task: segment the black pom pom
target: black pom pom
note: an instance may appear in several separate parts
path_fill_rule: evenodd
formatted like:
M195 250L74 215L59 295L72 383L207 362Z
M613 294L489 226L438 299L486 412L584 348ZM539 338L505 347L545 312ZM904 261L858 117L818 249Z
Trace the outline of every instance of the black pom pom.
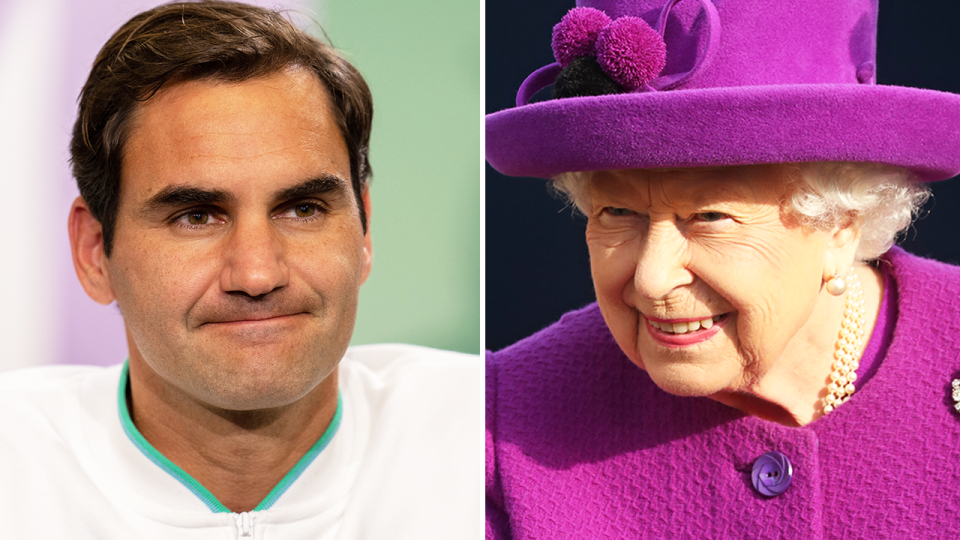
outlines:
M596 58L592 56L584 56L573 60L557 77L554 84L554 99L562 98L592 96L601 95L623 93L625 89L609 77L599 65Z

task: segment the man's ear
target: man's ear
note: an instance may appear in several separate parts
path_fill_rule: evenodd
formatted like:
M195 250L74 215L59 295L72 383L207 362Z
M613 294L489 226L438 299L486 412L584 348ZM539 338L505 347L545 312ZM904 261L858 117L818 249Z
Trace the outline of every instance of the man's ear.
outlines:
M95 219L82 197L77 197L70 210L68 221L68 227L73 261L78 278L87 294L95 301L101 304L106 305L116 299L108 271L101 226L100 222Z
M373 258L371 235L372 215L369 186L366 186L361 196L362 203L366 214L367 224L363 242L363 255L361 281L362 285L368 277L371 270Z
M852 216L845 219L830 231L826 244L826 252L824 260L823 277L824 281L828 281L835 273L844 278L855 261L856 253L861 237L862 218Z

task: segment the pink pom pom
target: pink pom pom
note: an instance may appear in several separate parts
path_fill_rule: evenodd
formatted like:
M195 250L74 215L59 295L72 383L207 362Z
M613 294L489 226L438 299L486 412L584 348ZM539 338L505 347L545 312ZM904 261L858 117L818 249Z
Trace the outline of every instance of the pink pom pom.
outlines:
M553 29L552 46L555 58L561 66L565 67L576 58L595 54L595 44L599 31L611 22L610 18L603 12L593 8L582 7L571 9Z
M601 30L596 41L597 60L602 69L615 81L626 89L631 90L638 88L657 77L666 64L666 46L661 36L641 18L626 16L618 19Z

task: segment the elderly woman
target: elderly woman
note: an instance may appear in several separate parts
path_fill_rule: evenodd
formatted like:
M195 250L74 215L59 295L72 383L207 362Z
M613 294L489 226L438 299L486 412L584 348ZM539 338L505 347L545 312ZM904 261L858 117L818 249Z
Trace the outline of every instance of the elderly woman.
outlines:
M520 89L517 106L487 119L487 159L501 173L550 178L587 218L587 238L597 303L569 314L536 335L487 357L487 538L928 538L944 536L960 511L960 381L952 382L960 372L960 269L909 255L892 245L928 194L922 182L948 178L960 171L960 96L923 90L877 86L874 79L876 4L873 0L778 2L755 0L594 0L570 12L553 30L556 63L532 74ZM530 96L553 83L554 98L529 105Z

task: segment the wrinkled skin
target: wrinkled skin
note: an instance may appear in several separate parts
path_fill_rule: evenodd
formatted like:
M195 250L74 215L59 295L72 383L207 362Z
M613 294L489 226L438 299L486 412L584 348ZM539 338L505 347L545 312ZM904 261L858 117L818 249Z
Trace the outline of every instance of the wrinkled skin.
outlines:
M589 216L586 235L599 307L620 348L666 392L687 396L708 396L757 414L791 424L809 421L831 368L833 350L845 300L829 295L821 285L836 271L844 275L851 264L859 236L856 221L823 231L804 226L781 206L789 182L784 168L775 166L670 171L604 171L592 173L579 204ZM682 346L658 341L646 319L676 321L722 316L711 338ZM869 267L857 266L868 288L878 279Z

